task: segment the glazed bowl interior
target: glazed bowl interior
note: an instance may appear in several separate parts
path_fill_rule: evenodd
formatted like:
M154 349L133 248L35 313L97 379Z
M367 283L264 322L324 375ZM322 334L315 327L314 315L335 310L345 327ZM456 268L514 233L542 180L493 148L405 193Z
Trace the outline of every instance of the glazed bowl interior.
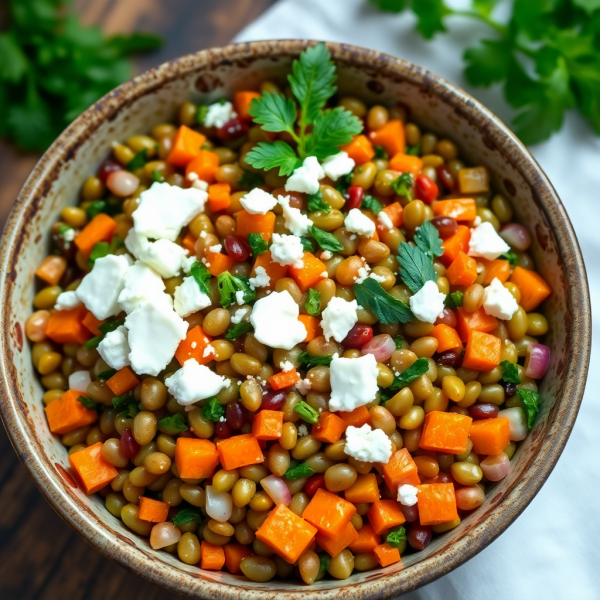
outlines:
M0 292L5 316L2 323L2 414L13 444L38 486L60 515L89 542L105 554L135 572L174 591L199 598L291 598L309 591L305 585L275 580L263 585L226 573L205 571L185 564L167 553L151 551L148 540L135 535L105 509L100 496L87 497L70 477L66 448L48 430L41 399L43 392L33 367L23 325L30 313L34 290L34 271L49 249L49 230L62 208L76 203L82 182L110 152L111 143L148 130L154 124L174 119L178 105L187 100L206 103L241 89L254 89L264 78L284 83L292 61L310 41L277 41L235 45L187 56L150 71L115 90L83 114L44 155L21 192L5 231L0 258L5 275ZM544 307L551 328L545 342L552 350L551 365L539 389L544 402L539 419L527 439L519 445L509 476L489 490L484 504L455 529L435 539L423 552L406 556L402 562L382 569L353 575L345 581L323 580L309 588L313 598L388 598L427 583L465 562L499 535L515 519L537 493L559 457L575 419L584 388L590 347L590 310L584 266L573 230L555 191L529 153L498 119L461 91L431 73L402 60L352 46L328 44L338 67L339 93L356 96L370 103L406 105L413 119L428 129L453 140L467 161L489 167L495 189L511 200L517 221L527 225L534 238L532 250L538 269L554 291Z

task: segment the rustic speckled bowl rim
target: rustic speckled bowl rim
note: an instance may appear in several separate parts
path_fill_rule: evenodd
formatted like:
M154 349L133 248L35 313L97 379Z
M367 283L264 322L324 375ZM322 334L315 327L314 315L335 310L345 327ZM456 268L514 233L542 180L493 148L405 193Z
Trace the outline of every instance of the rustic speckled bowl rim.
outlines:
M158 560L148 561L148 555L108 532L102 522L78 505L65 491L66 484L35 441L35 433L28 430L27 411L18 391L16 370L10 359L10 321L3 318L0 334L2 353L0 365L2 381L0 411L11 440L20 458L42 493L61 517L89 543L112 560L153 582L190 597L257 600L295 598L302 594L321 599L359 598L364 599L387 598L415 589L440 577L468 560L488 545L516 519L537 493L553 469L570 435L584 392L591 346L591 313L585 268L575 233L563 206L547 177L528 151L501 121L469 95L431 72L403 60L376 51L345 44L327 43L334 58L361 68L384 68L440 97L460 111L477 130L486 135L504 155L519 163L520 170L539 200L538 206L553 229L563 262L572 319L571 330L572 349L561 377L567 378L556 419L549 423L538 453L525 476L527 482L516 494L514 488L496 506L488 517L450 547L419 562L408 569L360 583L340 582L339 588L319 590L297 589L269 590L268 586L252 589L195 578L175 571ZM5 275L0 283L0 297L3 306L8 306L15 277L15 262L25 238L20 224L34 215L62 164L69 159L102 122L137 99L199 67L217 66L223 62L274 56L295 56L313 42L305 40L276 40L237 44L202 51L173 60L140 75L112 91L86 111L66 129L39 161L17 198L5 228L0 250L0 264Z

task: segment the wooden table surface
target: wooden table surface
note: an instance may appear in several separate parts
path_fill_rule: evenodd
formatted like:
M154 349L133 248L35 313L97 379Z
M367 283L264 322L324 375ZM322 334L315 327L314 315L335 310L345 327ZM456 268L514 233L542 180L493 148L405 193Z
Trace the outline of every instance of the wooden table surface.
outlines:
M0 425L0 600L148 600L177 598L162 589L133 575L105 558L89 546L62 521L40 494L14 452L3 428ZM240 30L273 4L276 0L78 0L75 5L85 22L101 25L109 33L143 30L157 32L165 36L164 48L137 60L138 69L143 70L175 57L208 47L226 44ZM6 143L0 143L0 228L4 225L14 199L38 157L22 154Z

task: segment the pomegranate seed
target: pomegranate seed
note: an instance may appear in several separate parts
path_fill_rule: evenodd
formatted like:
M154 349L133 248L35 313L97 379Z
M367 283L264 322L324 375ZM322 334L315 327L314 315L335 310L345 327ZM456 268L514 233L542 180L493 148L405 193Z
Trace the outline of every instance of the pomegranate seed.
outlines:
M287 395L284 391L269 390L263 394L260 410L278 410L284 403L286 399Z
M360 208L364 195L364 191L362 187L358 186L349 186L346 192L347 198L345 207L348 211L355 208Z
M221 439L225 439L231 437L233 432L231 427L229 426L227 422L222 422L220 421L215 424L215 435Z
M432 539L432 530L430 526L423 526L419 524L412 524L408 531L407 536L408 543L414 550L423 550L428 546Z
M368 325L356 323L352 328L342 343L346 348L359 349L367 343L373 338L373 329Z
M436 170L437 175L442 184L449 190L452 191L456 189L456 184L454 178L447 165L440 165Z
M438 216L431 219L431 224L437 229L439 234L442 239L446 239L452 236L456 233L458 226L457 221L453 218L445 216Z
M111 159L107 159L99 168L97 172L97 177L105 183L110 173L124 169L119 163Z
M438 197L439 191L437 184L431 179L423 174L416 177L415 186L415 192L416 198L420 199L427 204L430 204Z
M458 351L450 350L445 352L441 353L437 356L436 361L439 364L449 366L455 368L461 367L462 361L462 355Z
M229 256L238 262L246 261L250 255L250 248L246 240L238 236L227 236L224 241L226 251Z
M498 406L490 403L479 403L471 406L468 410L470 416L474 419L480 419L493 418L497 417L499 410Z
M234 430L238 430L242 428L245 423L246 418L243 407L240 402L230 402L226 408L226 414L227 424L230 428Z
M134 438L130 428L125 428L121 434L120 445L123 452L128 458L133 459L139 452L141 447Z
M235 117L226 123L220 128L217 131L217 137L224 142L232 141L246 134L249 129L249 124L238 117Z
M435 325L442 324L448 325L449 327L456 328L457 324L457 320L455 312L451 308L445 307L441 316L438 317L435 322Z
M304 490L307 495L311 497L316 493L319 488L325 488L325 476L322 474L316 474L310 477L309 477L305 484Z
M419 514L417 505L409 506L401 505L400 503L399 507L405 518L408 523L415 522L418 518Z

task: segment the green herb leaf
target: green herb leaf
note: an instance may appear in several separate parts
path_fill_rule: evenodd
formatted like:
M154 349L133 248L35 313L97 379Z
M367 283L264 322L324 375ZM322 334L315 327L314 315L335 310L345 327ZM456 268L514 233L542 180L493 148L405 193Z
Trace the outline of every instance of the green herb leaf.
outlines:
M124 324L124 320L116 319L115 320L105 321L104 323L100 324L98 328L101 333L105 335L110 332L114 331L120 326Z
M523 389L519 389L517 392L517 396L522 400L527 418L527 423L528 429L532 428L540 408L541 402L541 397L539 393L531 390Z
M353 289L359 305L370 309L377 318L379 322L384 325L392 323L405 323L413 319L414 315L408 306L400 300L392 296L385 291L378 282L369 277L364 282L354 284Z
M217 285L220 295L222 307L226 308L233 304L247 304L254 301L256 294L255 290L251 289L248 278L241 276L234 276L227 271L217 276ZM237 292L242 292L242 298L243 302L238 302Z
M101 241L96 243L93 248L88 259L88 263L93 266L96 260L104 257L109 255L111 250L110 245L108 242Z
M464 54L464 58L467 65L465 69L465 76L470 85L487 87L502 80L506 79L509 69L511 52L510 43L506 40L491 40L485 39L481 41L479 46L468 48Z
M242 321L242 322L236 324L231 328L227 332L224 337L230 341L235 341L239 337L249 332L252 328L250 324Z
M100 409L101 405L96 401L91 398L80 395L77 399L83 406L89 410L97 411Z
M312 316L317 316L321 313L320 302L320 292L312 288L311 287L308 291L307 299L305 303L305 307L308 314Z
M298 157L294 150L285 142L280 140L273 142L261 142L245 155L245 161L254 168L268 171L275 168L279 168L279 176L288 176L292 174L295 169L301 166L302 162Z
M463 305L463 299L464 293L460 291L456 291L451 293L447 295L444 301L444 305L453 310L455 310Z
M318 422L319 418L319 413L313 408L304 401L300 401L294 405L294 411L298 413L303 420L309 423L314 424Z
M190 273L196 281L199 287L201 292L207 295L211 295L211 289L209 284L211 277L211 275L206 267L203 263L197 261L192 264L190 269Z
M414 183L414 179L412 173L407 171L407 172L401 174L397 179L392 182L390 186L398 195L406 197L410 202L412 201L411 190Z
M258 174L250 171L244 170L242 175L237 184L239 188L246 188L250 189L262 186L264 182L261 176Z
M118 372L114 369L108 369L98 374L98 378L104 380L110 379L110 378Z
M308 252L313 253L315 249L314 244L309 238L305 237L300 237L301 242L304 252Z
M184 416L180 413L175 413L175 414L165 417L159 420L158 424L162 431L168 435L174 435L180 433L189 429L188 425Z
M387 389L388 392L395 392L399 391L428 371L429 365L427 358L422 357L418 359L404 371L395 377L393 382Z
M84 343L84 347L88 349L94 349L98 347L103 338L103 336L96 336L91 338Z
M401 12L405 9L407 4L407 0L369 0L370 3L375 5L381 10L386 12L397 13Z
M392 547L397 548L407 539L405 527L401 526L398 529L389 533L386 538L386 542Z
M134 171L142 167L146 164L147 160L147 156L148 150L145 148L139 152L135 155L133 159L131 159L127 165L127 170Z
M251 248L252 256L255 257L261 254L266 252L268 249L268 242L265 241L261 234L257 233L250 233L247 237L248 242Z
M297 115L297 111L295 103L292 98L287 98L281 94L275 93L264 93L259 97L255 98L251 101L249 112L255 122L261 125L263 130L271 132L283 132L294 133L294 125Z
M442 247L442 242L437 229L430 221L425 221L418 229L413 240L416 246L422 250L426 254L432 258L440 257L444 254L444 250Z
M383 206L377 199L370 195L364 196L362 201L361 208L372 211L376 216L383 210Z
M139 411L138 407L138 403L135 399L132 392L127 393L113 398L112 401L113 406L119 413L119 414L125 418L134 418Z
M334 356L329 355L321 356L313 356L309 355L307 351L302 351L298 357L298 361L305 370L309 370L315 366L322 365L329 366Z
M68 232L74 229L74 228L68 225L59 225L58 230L58 234L63 237Z
M394 341L396 349L403 349L404 346L403 345L404 339L402 335L398 334L394 337Z
M443 22L444 17L454 12L447 7L443 0L417 0L412 3L412 9L418 19L417 28L421 33L425 39L431 39L439 32L445 32L446 28Z
M373 147L375 152L374 158L379 159L387 159L388 157L386 149L382 146L376 145Z
M512 250L508 252L507 252L499 257L505 260L508 260L511 266L517 266L518 264L519 258L517 254L513 251Z
M406 154L414 156L419 156L421 151L421 144L417 144L412 146L407 146L406 150Z
M154 182L158 182L160 183L165 182L165 178L160 171L159 171L155 169L155 170L152 171L152 181Z
M316 241L322 249L327 251L338 252L343 250L343 246L339 240L332 234L316 227L312 226L308 229Z
M310 212L321 211L329 215L331 209L329 205L322 200L322 193L320 190L315 194L309 195L307 199L308 203L308 211Z
M197 122L201 125L204 125L204 123L209 107L208 105L199 105L196 112L196 118Z
M336 184L336 190L345 196L347 192L347 190L351 185L351 181L354 173L348 173L348 174L339 178Z
M413 246L403 241L399 246L397 259L400 265L400 274L403 281L413 293L417 293L427 281L437 281L437 275L433 267L433 263L432 258L417 246Z
M194 522L200 523L204 521L204 518L199 508L194 507L190 506L179 510L178 512L172 519L173 524L177 527L180 527L189 523Z
M300 464L287 470L285 474L286 479L291 480L312 476L316 472L305 463L300 463Z
M501 379L507 383L521 384L521 381L518 372L517 365L512 363L507 360L503 360L500 364L503 374Z
M203 417L206 419L210 419L214 422L218 422L225 414L225 407L220 404L217 398L213 397L206 400L202 408Z
M90 203L86 209L86 213L88 220L92 220L94 217L103 212L106 206L106 201L102 200L95 200Z
M362 123L356 116L340 107L325 111L323 114L318 114L314 119L313 128L312 133L307 136L306 141L306 154L310 156L316 156L320 161L339 152L339 147L351 142L354 136L360 134L363 128Z
M329 556L324 553L319 555L319 572L327 571L327 570L330 566L331 560Z

